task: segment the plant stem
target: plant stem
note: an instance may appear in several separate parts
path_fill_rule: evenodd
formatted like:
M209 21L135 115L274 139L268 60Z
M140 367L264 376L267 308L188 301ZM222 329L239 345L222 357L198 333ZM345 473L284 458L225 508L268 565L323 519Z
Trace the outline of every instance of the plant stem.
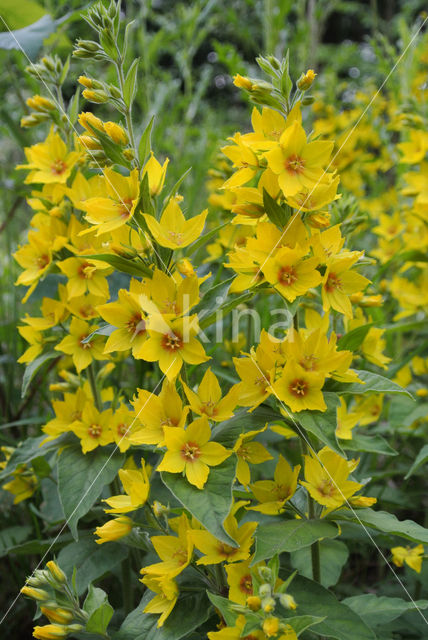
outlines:
M320 552L319 539L311 545L311 550L312 572L313 580L320 583L321 577ZM310 519L315 519L315 506L313 498L308 494L308 514Z
M90 384L92 393L94 400L95 405L97 410L101 412L102 410L102 403L100 393L96 381L93 361L87 369L88 380Z

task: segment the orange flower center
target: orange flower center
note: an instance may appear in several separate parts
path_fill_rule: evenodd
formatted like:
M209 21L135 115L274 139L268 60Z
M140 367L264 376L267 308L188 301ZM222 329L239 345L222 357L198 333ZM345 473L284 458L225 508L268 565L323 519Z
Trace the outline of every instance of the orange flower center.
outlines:
M143 319L141 314L135 313L129 320L126 324L127 329L130 334L137 335L146 332L146 325Z
M297 273L294 267L290 266L281 267L278 273L278 281L281 285L286 286L290 286L294 284L298 278Z
M100 425L96 424L91 424L88 430L88 433L90 437L98 439L101 436L102 432L102 428Z
M172 352L179 350L183 347L183 342L182 337L172 332L164 335L162 339L161 346L166 350Z
M77 273L80 278L85 279L91 279L95 270L94 266L90 264L87 262L83 262L79 267Z
M290 383L289 388L290 394L298 398L304 397L308 392L309 388L307 382L302 379L295 379Z
M339 277L334 273L330 273L325 284L325 289L327 292L331 292L336 289L341 289L342 283Z
M36 259L36 261L37 267L41 270L43 269L49 264L50 260L49 256L45 254L40 256Z
M178 550L173 553L172 557L177 561L178 565L183 565L187 564L188 560L187 548L181 547Z
M248 460L250 456L248 449L244 445L240 447L236 452L238 456L239 457L244 460Z
M239 548L235 548L228 545L224 543L220 543L217 547L217 552L221 555L225 557L226 559L233 556L234 555L239 551Z
M67 169L67 165L66 164L63 160L57 158L51 166L51 172L55 175L61 175Z
M249 574L248 574L244 576L240 579L239 586L240 591L241 591L246 594L251 595L253 594L252 579L251 575Z
M311 355L305 355L299 362L300 365L307 371L313 371L317 369L316 365L318 358L313 354L309 354Z
M297 175L303 173L304 169L304 164L303 159L295 154L289 156L285 162L285 168L289 173L293 175Z
M123 219L126 219L130 217L133 203L132 199L125 199L119 204L121 204L121 208L120 215Z
M187 442L182 445L181 450L181 456L188 462L192 462L200 457L201 453L200 449L198 444L193 442Z
M171 231L168 231L167 233L170 239L177 245L181 245L183 241L183 233Z
M284 500L290 496L291 494L290 487L284 484L276 484L272 490L279 500Z
M211 401L207 401L207 402L201 404L200 409L201 413L202 413L209 416L215 416L218 414L218 410L215 403Z
M254 383L255 385L260 387L261 391L264 393L266 392L269 386L270 380L270 378L268 374L255 378Z
M161 422L160 425L163 426L170 426L174 427L178 426L178 420L177 420L174 418L169 417L165 417Z
M124 423L119 423L117 426L117 432L119 436L123 436L127 434L128 430L128 425Z
M330 496L330 497L334 495L336 491L336 488L333 483L331 479L326 479L324 480L323 480L321 485L317 487L318 491L324 496Z
M84 342L88 337L89 333L88 335L82 335L79 339L79 346L83 349L90 349L91 347L92 346L90 341L86 342Z

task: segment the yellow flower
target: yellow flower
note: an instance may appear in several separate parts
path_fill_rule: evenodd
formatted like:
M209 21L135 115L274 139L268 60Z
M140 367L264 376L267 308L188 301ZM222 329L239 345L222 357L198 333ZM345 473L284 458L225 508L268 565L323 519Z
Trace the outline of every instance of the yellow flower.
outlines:
M247 486L251 480L249 463L252 464L259 464L271 459L273 458L261 443L250 441L258 434L266 430L267 424L264 428L247 432L247 433L240 435L233 448L237 456L238 460L236 471L236 476L238 480L242 485Z
M165 379L163 383L161 391L158 396L143 389L137 389L137 396L131 401L137 419L143 426L130 435L130 443L134 445L146 444L151 445L164 446L164 426L175 427L183 429L185 425L189 409L189 407L184 407L181 398L175 388L175 384Z
M119 470L119 477L124 488L125 494L120 494L104 500L111 508L105 509L106 513L126 513L137 509L145 504L149 496L150 486L147 469L143 457L141 460L141 469L128 469L124 468Z
M239 88L242 88L248 91L250 91L251 90L253 85L252 81L248 78L240 75L241 74L236 74L233 78L233 84Z
M99 335L93 335L86 343L85 341L97 327L93 326L78 318L73 318L70 324L69 333L59 344L55 346L55 350L71 355L75 366L78 373L89 366L94 359L101 360L108 358L103 354L104 342L104 338Z
M323 141L318 141L307 143L305 131L296 119L282 134L278 145L265 154L269 166L274 173L278 175L278 181L283 193L287 197L295 195L303 188L311 189L319 182L330 183L330 174L324 174L324 168L328 163L333 146L333 142Z
M323 309L327 312L331 307L350 318L353 316L351 303L349 299L350 295L366 288L370 281L359 273L350 270L351 266L357 261L362 252L345 252L333 257L327 261L327 268L322 280L322 293Z
M196 315L169 321L163 316L150 316L148 331L150 337L142 346L139 352L139 357L150 362L158 361L160 369L167 377L171 381L178 375L184 361L190 364L199 364L208 360L202 345L195 336L199 329Z
M180 208L176 199L171 198L162 214L161 218L158 222L153 215L144 214L145 221L151 234L159 245L172 249L178 249L186 247L195 241L202 233L208 211L207 209L198 215L186 220Z
M67 290L69 299L83 295L88 291L96 296L100 296L106 299L109 299L109 289L106 277L113 270L106 263L96 260L74 257L70 257L58 263L58 267L68 277Z
M240 406L251 406L253 409L266 400L273 391L271 384L271 371L275 365L275 361L269 353L260 345L256 349L252 348L248 357L240 358L233 358L236 371L242 381L238 383L239 399Z
M28 326L22 326L17 328L20 334L30 345L17 361L17 362L22 363L29 363L36 359L38 355L40 355L43 350L45 344L43 334L32 327Z
M23 300L24 303L34 290L39 280L46 274L52 263L52 247L51 243L41 238L39 233L34 231L29 231L28 236L28 244L19 247L13 256L18 263L24 270L19 276L15 284L20 285L31 286Z
M315 287L321 283L322 279L321 275L316 268L319 263L318 257L305 258L307 251L297 246L293 249L285 247L280 249L273 257L269 258L263 266L263 273L265 277L285 299L291 302L295 300L298 296L304 295L310 288Z
M101 526L96 528L94 534L100 538L96 540L96 544L103 544L103 543L117 540L129 534L132 530L134 522L127 516L122 515L107 522Z
M84 390L80 388L74 393L64 393L64 400L53 400L52 405L56 417L47 422L42 428L43 432L50 436L47 440L53 439L59 436L60 434L69 430L72 423L81 419L84 406L88 399Z
M306 487L310 495L320 504L331 510L339 507L349 500L363 485L354 481L348 480L348 475L357 467L359 461L352 460L348 461L343 458L327 447L325 447L316 454L309 456L304 456L305 463L304 467L305 481L301 481L301 484Z
M137 429L139 425L130 409L121 403L114 412L111 424L111 428L114 440L121 452L127 451L131 445L130 440L131 434Z
M264 480L258 481L250 485L250 489L260 504L248 508L248 509L271 515L276 515L282 511L284 505L294 494L296 490L298 477L301 468L298 464L293 470L284 458L280 453L275 470L273 480Z
M211 432L207 417L203 416L193 421L186 430L173 427L165 427L164 431L167 450L162 461L158 467L158 471L167 471L173 473L180 473L185 472L188 481L199 489L203 488L208 478L210 466L217 466L232 454L220 444L215 442L210 442Z
M225 567L227 575L227 580L229 587L229 592L228 596L230 600L239 604L244 605L247 603L247 599L253 595L253 582L250 567L252 557L242 562L236 562L232 564L226 564Z
M341 395L340 400L340 405L337 409L337 422L336 435L338 438L350 440L352 439L352 429L355 427L359 420L359 415L354 411L348 411L344 398Z
M28 164L24 165L18 165L17 169L31 169L24 183L65 183L70 175L80 156L79 152L69 152L65 144L57 132L56 134L52 126L48 136L45 141L25 148L25 152Z
M412 548L408 546L404 547L399 546L391 549L392 555L392 562L398 567L402 567L404 562L411 568L419 574L421 570L424 552L424 546L420 544Z
M260 164L255 153L245 142L242 135L238 132L231 139L235 144L226 146L220 149L232 162L234 167L238 169L233 174L223 185L224 189L240 186L250 181L255 176Z
M164 185L167 167L169 162L169 158L166 158L163 165L159 164L152 151L150 157L146 163L143 170L143 177L147 172L148 178L150 195L153 197L159 194L162 190Z
M44 615L48 618L49 622L53 623L66 624L71 622L74 616L72 612L66 609L59 607L53 608L42 606L41 605L40 609L43 615Z
M298 412L304 410L316 410L325 411L327 408L321 390L324 384L325 376L323 373L308 371L292 360L289 360L286 364L281 375L273 385L276 396L287 405L289 406L292 412Z
M238 546L234 547L216 539L212 534L207 531L199 530L192 530L189 534L192 538L196 548L206 555L197 560L197 564L207 565L216 564L223 562L231 563L248 559L253 541L253 535L257 526L258 522L246 522L239 528L235 515L239 508L249 503L245 501L238 501L234 505L224 522L224 529L236 542Z
M87 453L99 446L103 446L113 442L113 435L110 427L112 415L112 411L110 409L100 412L88 402L83 409L81 419L75 422L71 425L71 429L80 439L83 453Z
M144 613L161 614L157 623L157 627L162 627L165 621L169 616L175 605L179 594L178 587L175 581L170 579L166 576L157 577L146 576L141 580L148 588L158 594L145 606Z
M108 338L104 349L105 353L110 353L114 351L121 351L132 349L133 358L139 358L139 353L141 348L148 336L146 323L147 318L141 307L136 296L124 289L120 289L118 293L118 299L116 302L100 305L97 309L100 315L104 320L117 328Z
M147 566L141 569L140 574L147 575L164 576L170 579L174 578L188 566L191 560L193 551L193 542L188 533L190 529L190 524L186 515L182 514L178 520L177 532L179 536L171 536L167 535L157 536L152 536L151 541L156 551L162 562Z
M222 392L216 376L212 373L211 369L207 369L196 392L190 389L188 385L182 382L183 387L191 408L193 412L199 415L205 415L210 419L217 422L225 421L233 416L233 411L238 403L238 390L236 385L222 398Z
M18 465L18 466L12 475L13 479L2 485L2 489L8 491L14 495L14 504L18 504L30 497L34 494L38 487L38 481L37 476L27 469L25 465Z
M301 75L297 82L297 86L301 91L305 91L309 89L311 86L317 74L311 69L309 69L306 73Z
M152 279L147 283L147 291L150 296L150 301L147 300L144 295L138 298L142 306L148 313L161 314L169 318L178 317L184 314L188 314L191 308L199 302L199 283L196 274L189 277L183 278L176 273L172 276L169 276L158 269L155 269Z
M138 171L137 169L132 170L129 176L123 176L109 167L104 170L104 184L107 197L95 197L87 199L81 204L81 208L86 212L86 220L92 224L97 226L97 235L111 231L120 227L128 222L133 217L139 198L140 185Z

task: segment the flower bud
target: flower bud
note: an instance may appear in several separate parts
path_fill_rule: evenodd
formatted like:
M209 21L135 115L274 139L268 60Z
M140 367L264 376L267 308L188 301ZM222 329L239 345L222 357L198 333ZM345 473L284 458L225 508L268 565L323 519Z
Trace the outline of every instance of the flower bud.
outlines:
M247 606L254 612L258 611L261 607L261 600L259 596L248 596L246 602Z
M128 148L123 151L124 158L125 157L127 160L132 161L135 157L135 153L133 149L129 148Z
M279 627L279 622L278 618L274 617L268 617L270 618L266 618L263 624L263 632L264 632L266 636L271 637L276 635L278 631Z
M266 613L271 613L275 608L275 600L270 596L265 598L264 598L261 603L262 610Z
M181 259L177 261L176 266L180 274L186 277L189 277L195 275L195 271L192 264L189 259L185 258L181 258Z
M84 40L79 40L78 39L77 44L78 49L85 51L89 53L94 53L99 51L100 47L98 43L94 41Z
M87 88L93 88L93 80L85 76L81 75L80 77L79 75L78 81L81 85Z
M100 119L90 112L83 112L79 114L78 119L79 124L83 127L90 133L96 135L97 130L104 131L104 124L101 119Z
M117 99L121 99L122 97L121 91L115 86L110 84L108 87L109 92L112 97Z
M240 74L236 74L233 79L233 84L239 88L246 89L244 90L250 91L252 90L253 84L251 80L249 78L241 76Z
M272 55L269 55L267 58L268 61L274 69L279 70L280 68L280 64L276 57Z
M159 502L159 501L155 500L152 505L153 511L156 516L156 517L167 516L169 512L169 508Z
M108 100L108 95L102 90L98 90L86 89L82 92L82 96L87 100L98 104L107 102Z
M50 56L46 56L41 59L41 62L46 69L52 72L56 71L55 70L55 65L53 60Z
M80 624L71 624L66 627L68 633L78 633L84 630L84 626Z
M107 134L116 144L125 145L128 141L128 137L125 129L116 123L112 122L104 122L104 128Z
M22 594L39 601L45 601L49 599L49 593L42 589L35 588L28 586L23 586L20 591Z
M272 578L272 572L270 568L262 566L258 568L258 571L260 578L266 582L270 581ZM269 588L269 595L270 593L270 588L269 585L265 585Z
M65 574L55 561L51 561L47 562L46 567L57 582L63 584L67 582L67 578Z
M49 99L39 95L35 95L27 99L27 105L31 108L37 111L43 111L41 112L55 110L56 106L54 102Z
M304 106L308 106L314 103L315 99L313 96L304 96L302 100L302 105Z
M39 640L55 640L58 638L66 638L68 634L67 628L61 625L55 624L51 624L44 626L36 626L33 630L33 637Z
M297 86L301 91L305 91L309 89L313 83L314 79L317 74L311 69L309 69L304 75L303 72L297 82Z
M102 149L102 145L94 138L90 136L86 135L83 135L78 137L78 142L82 145L84 149L89 150L98 150Z
M54 602L54 607L50 606L41 606L40 609L43 615L45 615L51 623L67 624L73 620L73 613L69 610L61 607L55 606Z
M20 121L20 127L27 128L34 127L43 122L47 121L49 118L48 114L42 113L36 113L27 116L23 116Z
M269 584L262 584L259 589L259 595L261 598L270 597L271 595L271 588Z
M297 604L292 596L286 593L282 593L279 598L281 604L285 609L290 610L294 610L297 608Z
M121 538L129 534L132 530L134 524L131 518L124 516L119 516L107 522L103 526L95 528L95 535L99 536L99 540L96 540L97 544L102 544L109 541L113 541Z

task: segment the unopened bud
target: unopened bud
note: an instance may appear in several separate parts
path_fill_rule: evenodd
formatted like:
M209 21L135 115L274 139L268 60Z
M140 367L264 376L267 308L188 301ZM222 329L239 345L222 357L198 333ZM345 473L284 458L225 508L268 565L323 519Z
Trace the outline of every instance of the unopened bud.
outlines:
M308 106L314 103L315 99L313 96L304 96L302 100L302 105L304 106Z
M127 160L132 161L135 157L135 153L133 149L129 148L128 148L123 151L124 158L125 157Z
M94 138L90 136L86 135L83 135L78 137L78 142L87 150L97 150L102 149L102 147L100 143Z
M259 596L248 596L246 602L247 606L254 612L258 611L261 607L261 600Z
M51 623L67 624L73 620L73 614L70 610L59 607L54 603L54 607L48 606L41 606L40 609L43 615L45 615Z
M262 598L269 597L271 594L271 588L269 584L262 584L259 589L259 596Z
M272 572L270 568L268 567L260 567L259 566L258 571L260 578L266 582L270 581L272 578ZM265 585L269 588L269 594L270 592L270 588L269 585Z
M263 599L261 603L262 610L266 613L271 613L275 608L275 600L270 596L268 597Z
M49 599L49 593L42 589L35 588L27 586L23 586L20 591L22 594L39 601L45 601Z
M279 70L280 68L280 64L276 57L272 55L271 55L267 57L267 59L273 68Z
M279 619L275 617L268 617L270 618L266 618L263 624L263 632L264 632L266 636L271 637L276 635L278 631L279 627Z
M63 571L58 565L55 561L51 561L47 562L46 567L54 578L60 583L66 583L67 579L66 575Z
M297 608L297 604L292 596L286 593L284 593L280 595L279 599L281 604L285 609L290 610L294 610Z
M41 63L43 64L45 68L52 72L56 71L55 70L55 64L52 58L48 56L41 58Z
M104 122L104 128L107 134L116 144L125 145L128 141L128 137L126 132L123 127L122 127L116 123L112 122Z
M104 103L108 101L108 96L103 90L99 90L85 89L82 94L83 97L87 100L91 102L98 103Z
M39 113L35 113L27 116L23 116L20 121L20 127L27 128L34 127L46 121L50 118L48 114Z
M249 78L241 76L240 74L236 74L233 79L233 84L239 88L246 89L244 90L250 91L252 90L253 84L251 80Z
M309 89L313 83L314 79L317 74L311 69L310 69L304 74L302 73L297 82L297 86L301 91L305 91Z
M37 111L42 111L40 112L55 110L56 106L54 102L49 99L39 95L35 95L27 99L27 105L31 108Z

